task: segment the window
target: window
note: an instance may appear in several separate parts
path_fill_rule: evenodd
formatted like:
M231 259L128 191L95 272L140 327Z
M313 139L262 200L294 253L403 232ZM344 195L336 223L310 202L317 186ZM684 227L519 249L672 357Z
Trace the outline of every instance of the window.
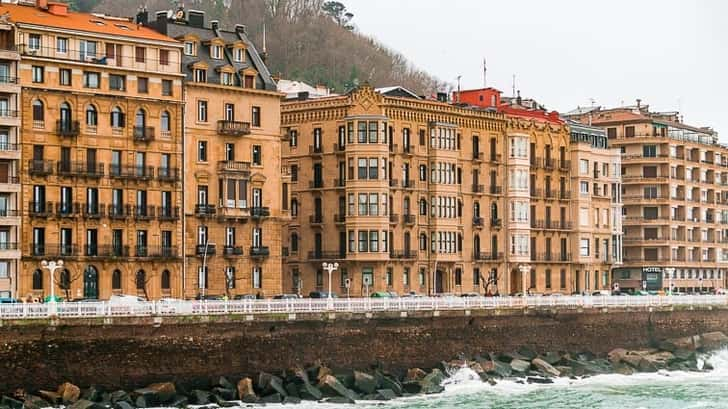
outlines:
M579 164L579 173L582 174L588 174L589 170L589 164L588 160L584 159L580 159Z
M222 59L222 46L216 45L211 47L211 57L214 59Z
M255 166L261 166L262 164L262 152L261 145L253 145L252 150L252 164Z
M84 83L84 87L89 88L99 88L100 84L100 74L97 72L85 72L83 73Z
M207 162L207 142L205 141L198 141L198 159L197 157L198 162Z
M96 57L97 53L97 42L95 41L80 40L79 45L79 54L81 61L94 61Z
M297 145L297 139L298 131L296 130L290 130L289 133L290 140L289 143L290 147L296 147Z
M112 276L112 290L121 290L122 288L122 275L120 270L117 269L113 271Z
M68 52L68 38L62 37L57 37L56 42L56 52L59 53L64 54Z
M657 149L656 145L644 145L643 148L643 156L646 157L656 157L657 155Z
M72 84L72 73L71 69L70 69L63 68L59 69L59 85L67 86L71 86Z
M251 125L254 127L260 127L261 125L261 108L253 105L252 110L252 116Z
M462 286L462 269L460 268L456 268L455 271L455 285L458 286Z
M137 80L137 89L138 93L142 93L144 94L148 93L148 78L144 77L138 77Z
M194 82L196 82L203 83L207 81L206 79L207 75L206 77L207 72L205 70L201 69L195 69L194 72Z
M607 135L608 139L612 139L616 138L617 130L616 128L607 128Z
M184 51L185 55L192 56L196 55L196 50L195 43L191 41L188 41L184 43Z
M109 77L109 90L124 91L125 89L125 76L120 75L110 74Z
M262 284L262 268L258 266L255 266L252 273L253 277L253 288L260 289Z
M169 50L159 50L159 64L164 66L169 65Z
M233 74L228 72L222 72L220 78L222 86L223 85L227 85L229 86L234 85Z
M111 125L112 128L123 128L125 124L124 114L123 113L119 107L118 106L113 108L110 115Z
M244 49L242 48L235 48L233 51L234 62L243 62L244 56Z
M628 126L626 127L625 128L625 137L634 137L635 135L635 127L633 126Z
M290 241L290 249L292 253L296 253L298 250L298 234L294 232L291 234Z
M172 86L173 85L172 80L162 80L162 95L165 96L171 96L173 95Z
M44 105L42 101L36 99L36 100L33 101L33 121L44 121Z
M199 100L197 106L198 104L197 111L197 118L198 122L207 122L208 118L208 110L207 101L203 100Z
M40 270L36 270L33 272L32 281L32 289L35 290L42 290L43 288L43 272Z
M32 82L35 83L43 83L44 81L44 67L40 66L32 66Z
M30 34L28 40L28 48L31 50L39 50L41 47L41 36L38 34Z
M96 108L92 105L88 105L86 111L86 125L89 126L97 126L98 124L98 116Z
M580 184L580 194L588 194L589 192L589 183L586 181L581 181Z
M146 48L137 46L136 48L135 46L135 61L138 63L144 63L146 59Z
M580 256L588 257L590 254L590 239L586 238L582 238L581 240L580 238Z
M169 112L165 111L164 110L161 114L160 119L160 124L161 132L165 132L167 133L171 131L171 121Z

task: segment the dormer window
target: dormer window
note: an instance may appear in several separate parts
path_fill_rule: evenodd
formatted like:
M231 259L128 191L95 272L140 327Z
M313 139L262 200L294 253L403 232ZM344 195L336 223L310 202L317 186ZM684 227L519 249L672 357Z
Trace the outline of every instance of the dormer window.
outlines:
M214 59L222 59L222 46L213 45L215 46L211 46L211 57Z
M233 50L234 60L236 62L243 62L244 58L244 49L242 48L236 48Z
M224 85L234 85L232 73L226 72L222 72L221 79L221 84Z
M195 69L194 72L194 81L203 83L207 81L206 76L206 71L202 69Z
M196 54L196 50L195 43L192 41L186 41L184 44L184 51L185 55L191 56L195 56Z

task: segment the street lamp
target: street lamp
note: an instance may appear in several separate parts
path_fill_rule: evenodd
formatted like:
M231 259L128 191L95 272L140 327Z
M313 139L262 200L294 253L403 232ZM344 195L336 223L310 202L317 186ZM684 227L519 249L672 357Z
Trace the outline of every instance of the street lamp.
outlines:
M54 279L55 271L64 267L64 260L53 261L41 260L41 267L49 270L50 278L50 282L51 298L50 300L51 306L49 309L49 315L55 315L56 313L55 283Z
M669 290L668 294L671 295L673 294L673 279L676 268L668 267L664 269L668 276Z
M339 268L339 263L337 262L331 263L323 262L322 265L323 269L327 271L328 273L328 290L329 308L331 307L332 301L332 272Z
M209 244L215 245L215 243L210 243L208 238L206 238L203 255L203 262L202 269L199 273L198 277L198 281L201 293L201 300L204 300L205 296L205 289L207 285L206 278L206 263L208 251Z
M526 264L520 264L518 267L520 272L522 273L522 293L525 298L527 292L526 279L526 275L530 270L530 265Z

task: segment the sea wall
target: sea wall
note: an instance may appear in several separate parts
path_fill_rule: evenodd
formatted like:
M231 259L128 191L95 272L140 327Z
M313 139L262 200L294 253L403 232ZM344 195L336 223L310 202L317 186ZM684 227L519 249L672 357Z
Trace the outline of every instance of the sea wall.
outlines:
M359 369L379 364L388 369L397 370L413 367L430 367L463 353L471 356L478 353L511 351L527 345L538 351L587 351L603 354L616 347L639 348L659 339L680 337L713 331L728 331L728 307L690 307L585 309L513 309L395 313L353 314L242 315L191 317L167 317L48 320L0 321L0 389L0 393L9 393L20 387L31 390L55 387L66 380L81 386L100 385L110 388L131 388L157 381L170 380L185 383L222 375L235 376L250 375L260 371L276 372L295 365L304 365L319 360L334 368Z

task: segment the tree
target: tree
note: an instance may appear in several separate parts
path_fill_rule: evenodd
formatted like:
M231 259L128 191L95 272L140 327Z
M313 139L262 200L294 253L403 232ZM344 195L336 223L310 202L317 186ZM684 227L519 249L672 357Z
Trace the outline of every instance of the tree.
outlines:
M79 280L83 276L83 272L79 272L73 275L67 269L63 269L59 274L53 274L54 285L57 285L60 289L64 291L65 298L66 302L71 300L71 290L73 283Z
M322 9L325 13L331 17L339 26L347 30L351 31L355 28L350 23L354 16L354 14L346 10L346 6L342 3L337 1L328 1L323 4Z
M135 282L137 290L142 290L145 298L148 302L150 298L148 294L147 284L157 275L155 274L149 274L148 276L144 270L139 270L136 274L135 278Z
M494 295L490 290L491 285L495 287L495 296L499 293L497 286L498 278L498 274L496 269L492 269L487 280L484 280L484 277L482 277L482 273L480 279L483 284L484 290L487 296Z

